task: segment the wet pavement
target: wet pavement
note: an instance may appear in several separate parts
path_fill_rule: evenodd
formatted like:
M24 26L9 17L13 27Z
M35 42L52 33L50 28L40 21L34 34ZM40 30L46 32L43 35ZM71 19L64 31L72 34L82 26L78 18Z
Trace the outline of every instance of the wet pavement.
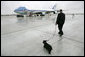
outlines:
M22 17L17 18L16 16L1 16L1 56L84 56L84 15L75 15L73 18L72 15L66 15L66 19L63 29L64 35L61 37L59 37L58 33L58 29L56 25L55 27L55 23L57 15L50 15L52 16L45 15L47 16L30 17L26 17L22 18ZM49 40L48 42L53 48L52 53L51 55L46 52L43 47L43 43L41 42L44 40Z

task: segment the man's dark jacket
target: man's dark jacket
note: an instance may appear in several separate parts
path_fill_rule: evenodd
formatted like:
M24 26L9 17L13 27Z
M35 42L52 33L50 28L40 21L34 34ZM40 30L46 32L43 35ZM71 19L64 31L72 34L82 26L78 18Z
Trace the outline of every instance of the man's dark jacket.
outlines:
M57 17L56 24L60 24L63 25L65 21L65 14L63 13L59 13Z

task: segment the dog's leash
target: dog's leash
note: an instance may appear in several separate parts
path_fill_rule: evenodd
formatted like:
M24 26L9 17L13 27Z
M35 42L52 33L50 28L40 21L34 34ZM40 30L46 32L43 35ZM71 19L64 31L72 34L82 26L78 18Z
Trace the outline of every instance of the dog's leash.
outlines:
M55 24L55 29L54 33L51 38L46 41L49 41L50 40L55 36L56 32L56 26Z

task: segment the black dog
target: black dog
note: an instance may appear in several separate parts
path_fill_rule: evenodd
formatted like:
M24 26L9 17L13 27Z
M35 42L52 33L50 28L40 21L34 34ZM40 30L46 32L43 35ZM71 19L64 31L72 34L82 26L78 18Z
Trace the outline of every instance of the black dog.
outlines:
M43 41L44 47L48 52L50 54L51 54L52 46L46 42L46 40Z

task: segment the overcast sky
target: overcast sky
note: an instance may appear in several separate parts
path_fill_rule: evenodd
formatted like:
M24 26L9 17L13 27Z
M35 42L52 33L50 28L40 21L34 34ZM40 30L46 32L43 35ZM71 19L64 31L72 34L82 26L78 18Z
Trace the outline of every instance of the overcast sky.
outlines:
M68 11L71 12L82 12L83 14L84 10L84 1L1 1L1 14L11 14L15 12L13 12L16 8L24 6L25 7L28 9L39 9L37 10L42 9L51 9L56 3L56 7L58 7L55 9L61 9L68 10L67 13Z

